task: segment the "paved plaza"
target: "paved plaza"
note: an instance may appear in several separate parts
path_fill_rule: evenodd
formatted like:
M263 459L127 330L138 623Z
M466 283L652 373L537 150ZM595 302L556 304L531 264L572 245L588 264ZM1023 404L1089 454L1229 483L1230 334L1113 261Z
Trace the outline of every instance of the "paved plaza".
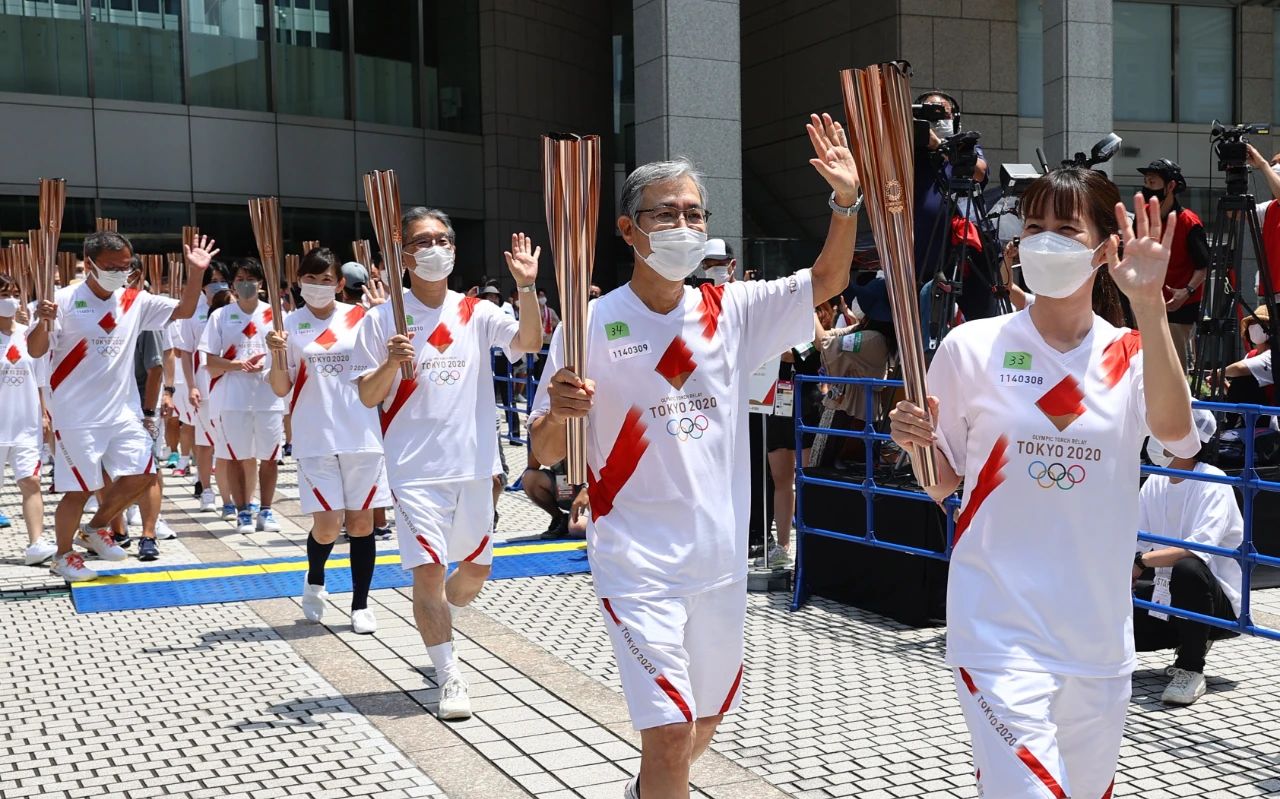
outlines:
M0 505L15 523L0 538L0 797L290 797L617 798L639 764L638 737L631 729L589 574L495 580L456 621L458 647L476 711L470 721L444 724L433 717L438 693L432 668L413 625L408 589L376 589L369 598L380 624L376 636L351 633L344 594L333 594L324 625L304 622L296 598L87 614L76 613L62 581L20 563L25 539L15 485L0 491ZM874 614L819 598L792 614L787 594L752 594L747 615L747 661L742 709L723 723L715 745L694 769L695 796L720 799L976 797L964 726L943 661L944 629L911 629ZM1245 637L1216 644L1209 659L1210 693L1191 708L1169 709L1158 702L1171 652L1141 656L1114 795L1118 797L1280 797L1280 643ZM298 510L294 463L281 469L281 533L238 534L215 514L199 513L185 478L168 480L164 515L180 538L161 543L160 566L303 556L307 521ZM501 540L537 537L548 520L521 495L509 491L499 503ZM1280 626L1280 589L1255 593L1254 604L1272 626ZM524 451L507 446L507 458L518 474Z

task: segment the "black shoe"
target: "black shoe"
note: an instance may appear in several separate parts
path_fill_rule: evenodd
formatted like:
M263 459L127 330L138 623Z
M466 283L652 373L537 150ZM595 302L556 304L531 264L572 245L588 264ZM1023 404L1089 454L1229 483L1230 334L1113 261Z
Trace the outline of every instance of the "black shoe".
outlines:
M545 540L554 540L567 537L568 533L569 515L562 513L552 521L548 528L540 537Z
M390 540L392 537L392 531L390 527L375 527L373 533L376 540Z
M194 490L193 495L197 500L201 499L203 492L204 488L202 483L198 479L194 485Z
M286 443L283 448L283 455L286 457L292 457L292 447L291 443Z
M158 547L155 539L143 537L139 539L138 558L141 561L153 561L159 558L159 554Z
M113 539L116 544L124 549L128 549L132 543L132 539L126 534L113 534Z

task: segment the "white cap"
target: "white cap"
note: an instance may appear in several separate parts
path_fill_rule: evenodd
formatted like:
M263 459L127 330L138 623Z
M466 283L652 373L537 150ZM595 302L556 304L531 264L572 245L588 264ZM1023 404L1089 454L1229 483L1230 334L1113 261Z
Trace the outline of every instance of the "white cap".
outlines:
M1202 443L1208 442L1212 437L1216 431L1216 420L1212 412L1204 409L1193 409L1193 423L1198 433L1199 439Z
M727 248L725 240L718 238L713 238L706 241L704 252L704 259L724 260L730 258Z

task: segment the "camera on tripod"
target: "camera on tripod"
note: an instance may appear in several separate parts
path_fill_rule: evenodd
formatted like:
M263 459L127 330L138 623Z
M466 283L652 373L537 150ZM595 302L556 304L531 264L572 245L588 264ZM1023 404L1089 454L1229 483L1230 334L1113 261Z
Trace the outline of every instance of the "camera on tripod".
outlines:
M960 179L973 179L975 172L978 158L976 146L981 137L981 133L977 131L965 131L945 138L934 153L934 157L940 159L944 157L951 163L953 178Z
M1211 140L1218 158L1218 169L1226 174L1227 195L1239 195L1248 193L1248 187L1247 144L1249 135L1270 135L1269 125L1264 123L1240 124L1228 127L1214 119L1211 129Z

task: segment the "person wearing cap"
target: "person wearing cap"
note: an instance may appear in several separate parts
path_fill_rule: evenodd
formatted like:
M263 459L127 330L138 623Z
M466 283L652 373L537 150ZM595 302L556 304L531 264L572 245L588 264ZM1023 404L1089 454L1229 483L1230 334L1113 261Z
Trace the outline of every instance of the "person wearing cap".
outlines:
M732 249L724 239L715 238L707 240L704 251L704 255L701 267L701 276L717 285L735 281L736 263Z
M1163 605L1232 621L1238 617L1241 599L1241 569L1238 561L1177 546L1166 547L1138 540L1133 569L1135 596ZM1154 535L1236 550L1243 542L1243 520L1231 486L1204 480L1154 474L1147 479L1139 495L1139 529ZM1165 672L1172 677L1161 698L1167 704L1190 705L1206 692L1205 659L1213 638L1229 637L1234 634L1180 617L1136 607L1132 623L1136 651L1176 650L1176 660ZM1223 471L1200 460L1205 450L1190 459L1172 455L1157 439L1149 438L1146 447L1148 458L1158 467L1187 471L1199 476L1226 477ZM1198 408L1192 414L1202 445L1213 437L1217 424L1211 412Z
M1204 283L1210 262L1210 254L1204 225L1196 213L1180 204L1177 195L1186 190L1188 184L1178 164L1163 158L1152 161L1147 167L1138 170L1144 177L1142 192L1146 199L1159 199L1162 215L1177 214L1177 227L1165 280L1164 293L1169 326L1183 370L1187 371L1194 354L1194 327L1199 318Z
M353 261L349 261L342 264L340 271L340 275L342 286L340 301L354 305L362 304L365 286L369 279L368 270L360 263Z

